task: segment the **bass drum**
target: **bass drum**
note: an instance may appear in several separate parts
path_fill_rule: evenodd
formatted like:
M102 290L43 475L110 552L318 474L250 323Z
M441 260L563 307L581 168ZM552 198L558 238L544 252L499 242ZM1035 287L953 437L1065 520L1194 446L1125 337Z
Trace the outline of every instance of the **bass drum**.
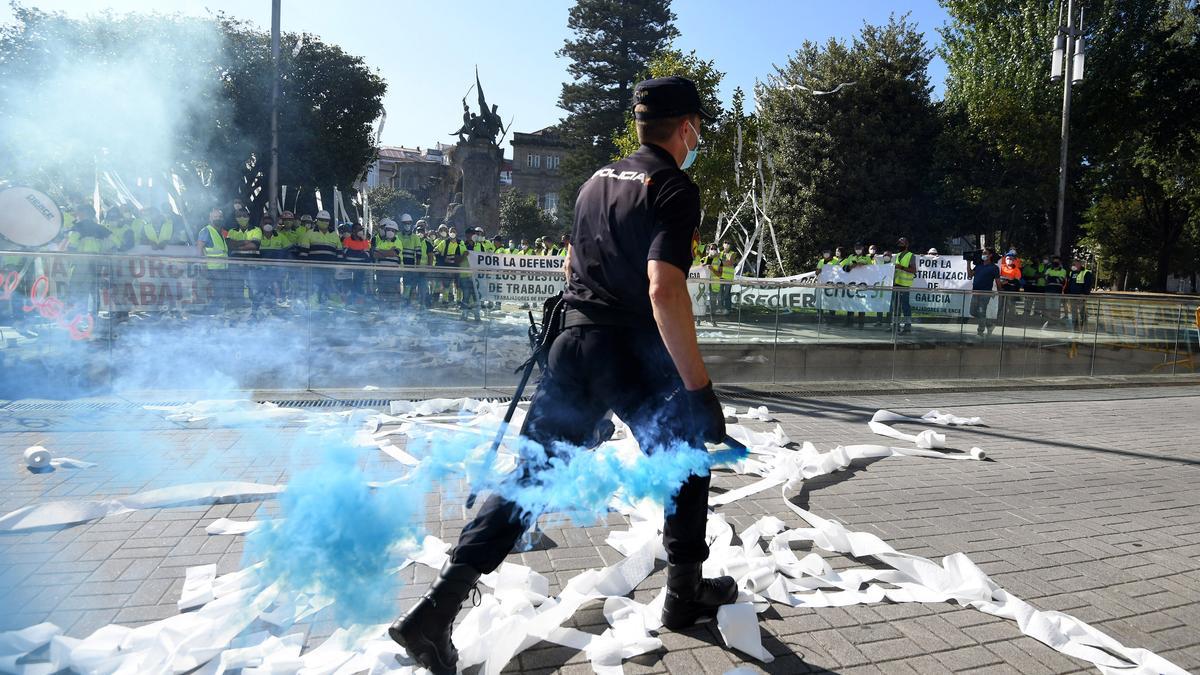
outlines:
M39 191L26 187L11 187L0 191L0 245L9 242L19 247L39 247L49 243L59 236L63 224L63 216L59 208L50 197Z

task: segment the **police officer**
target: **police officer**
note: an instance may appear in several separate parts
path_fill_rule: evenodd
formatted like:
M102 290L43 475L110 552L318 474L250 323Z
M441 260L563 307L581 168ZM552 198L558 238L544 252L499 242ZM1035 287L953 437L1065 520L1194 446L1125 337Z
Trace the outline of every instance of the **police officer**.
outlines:
M557 442L585 446L597 424L610 409L629 424L644 451L653 452L678 440L699 448L702 440L719 441L725 437L724 419L697 345L687 285L691 234L700 222L699 189L682 170L693 163L700 142L701 104L693 82L676 76L644 81L635 87L635 118L641 146L633 155L598 170L581 188L576 201L572 248L567 258L564 329L549 351L549 367L531 403L521 434L549 449ZM388 631L421 664L435 673L455 673L457 655L450 642L450 629L460 606L482 574L495 570L530 523L530 516L502 497L493 494L463 531L452 556L427 595ZM701 565L708 555L705 532L709 477L691 476L680 488L664 527L664 542L669 560L663 618L665 627L678 630L736 600L737 589L732 578L702 579ZM525 466L524 475L538 468Z

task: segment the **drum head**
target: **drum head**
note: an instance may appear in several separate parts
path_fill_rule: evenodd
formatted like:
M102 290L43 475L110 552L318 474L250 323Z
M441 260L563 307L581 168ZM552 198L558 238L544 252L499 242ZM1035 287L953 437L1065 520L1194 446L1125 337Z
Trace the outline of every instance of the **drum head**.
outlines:
M18 246L25 247L38 247L51 242L58 236L62 228L63 218L61 211L52 199L43 193L28 187L12 187L0 191L0 237Z

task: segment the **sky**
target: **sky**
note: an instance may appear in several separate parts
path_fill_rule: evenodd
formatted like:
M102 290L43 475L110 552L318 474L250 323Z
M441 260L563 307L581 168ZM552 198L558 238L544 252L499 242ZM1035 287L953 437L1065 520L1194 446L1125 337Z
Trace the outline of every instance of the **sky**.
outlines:
M285 32L311 32L362 57L388 81L383 144L426 147L455 139L449 134L461 124L461 99L473 82L476 65L489 103L496 103L506 124L512 118L512 130L530 132L558 122L563 113L556 105L562 82L567 79L567 61L554 55L568 37L567 14L573 0L376 0L372 1L282 0L281 25ZM858 0L835 2L820 0L675 0L676 25L681 34L673 46L713 61L726 75L720 94L726 103L736 86L750 92L756 79L764 79L806 40L848 39L859 31L864 22L884 23L890 14L910 14L932 48L941 42L936 31L948 18L936 0ZM219 11L254 22L269 30L271 0L21 0L26 4L79 17L109 9L115 12L169 11L202 16ZM947 68L936 57L929 73L939 99ZM0 8L0 23L12 23L13 17L6 1ZM809 83L813 86L828 86L837 83Z

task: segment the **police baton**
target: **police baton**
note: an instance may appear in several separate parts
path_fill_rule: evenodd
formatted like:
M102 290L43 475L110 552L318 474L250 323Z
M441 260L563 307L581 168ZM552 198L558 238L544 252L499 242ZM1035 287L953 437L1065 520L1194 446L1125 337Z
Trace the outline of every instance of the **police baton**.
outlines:
M536 363L536 359L530 357L522 372L522 376L501 424L489 450L489 457L495 455L499 448L510 424L513 416ZM473 508L478 496L473 489L466 501L466 508Z

